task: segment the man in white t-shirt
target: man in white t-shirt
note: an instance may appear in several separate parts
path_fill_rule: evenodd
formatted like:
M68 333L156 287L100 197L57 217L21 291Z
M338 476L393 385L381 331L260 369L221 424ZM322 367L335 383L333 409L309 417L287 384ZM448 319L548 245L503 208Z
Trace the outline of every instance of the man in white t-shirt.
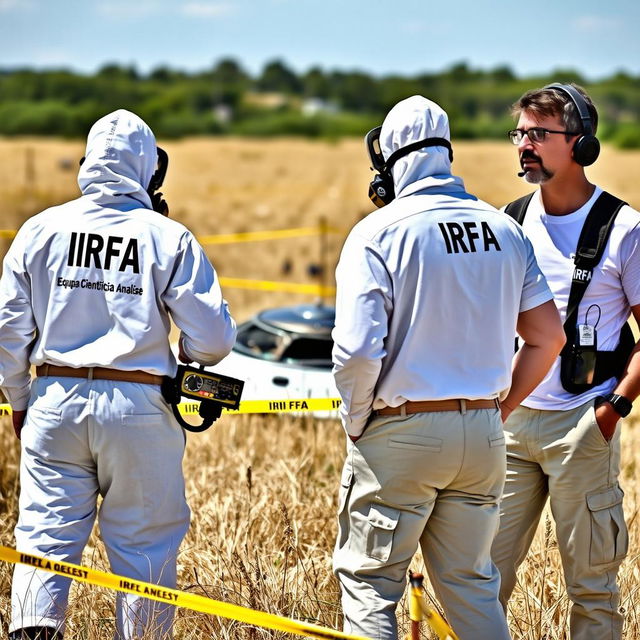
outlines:
M340 491L339 531L333 566L340 583L346 631L382 640L397 639L395 608L405 588L407 570L418 545L422 548L428 575L453 628L460 640L504 640L510 636L498 598L499 577L489 555L496 528L506 460L499 399L515 407L543 377L565 341L561 324L550 292L536 264L531 244L515 221L466 192L461 178L452 175L448 116L437 104L417 95L398 103L388 114L378 134L380 170L386 188L373 190L387 198L393 190L398 198L356 224L346 240L337 269L337 297L333 355L335 379L343 402L340 414L347 434L347 451ZM512 375L513 337L516 327L524 342Z
M510 416L505 425L508 466L499 530L491 554L502 575L501 599L505 608L516 582L516 570L528 551L546 501L549 497L569 596L573 603L570 617L571 640L616 640L621 638L623 619L618 610L617 570L627 551L628 537L622 509L622 491L618 485L620 418L627 415L640 390L640 349L631 342L631 357L628 351L620 360L621 375L586 384L578 394L561 376L561 357L557 360L545 378ZM517 128L509 133L513 143L517 145L522 173L528 183L540 185L527 206L523 225L554 296L561 318L565 321L572 278L578 278L574 260L583 223L603 190L589 182L583 168L596 160L600 148L595 135L598 114L585 91L574 85L553 85L524 94L512 109L518 120ZM577 312L576 339L589 346L591 333L595 333L598 352L614 352L621 338L621 329L631 314L640 320L640 214L626 205L618 213L602 257L592 273Z

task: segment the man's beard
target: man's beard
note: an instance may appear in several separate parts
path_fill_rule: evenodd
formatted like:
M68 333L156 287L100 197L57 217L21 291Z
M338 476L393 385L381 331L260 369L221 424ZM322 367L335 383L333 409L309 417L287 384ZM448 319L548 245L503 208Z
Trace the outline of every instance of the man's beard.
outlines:
M551 178L553 177L554 173L545 168L540 158L531 152L526 150L521 156L520 161L524 174L525 181L531 184L543 184ZM538 164L538 168L530 166L526 169L523 167L523 161L527 159L535 160Z

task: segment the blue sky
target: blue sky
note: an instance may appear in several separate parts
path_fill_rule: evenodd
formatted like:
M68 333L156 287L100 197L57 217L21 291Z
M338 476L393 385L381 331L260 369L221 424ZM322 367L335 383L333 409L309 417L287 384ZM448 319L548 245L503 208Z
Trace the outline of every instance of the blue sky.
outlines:
M463 60L473 68L488 69L507 64L519 75L545 73L558 68L575 68L592 81L620 70L640 75L640 2L628 0L537 0L528 2L468 0L437 2L426 0L9 0L0 0L0 68L28 67L39 68L64 67L91 73L105 63L134 64L143 74L160 65L191 71L207 69L222 57L232 57L253 75L259 72L267 61L280 58L299 73L317 65L324 69L361 70L378 75L393 73L408 75L426 71L440 71Z

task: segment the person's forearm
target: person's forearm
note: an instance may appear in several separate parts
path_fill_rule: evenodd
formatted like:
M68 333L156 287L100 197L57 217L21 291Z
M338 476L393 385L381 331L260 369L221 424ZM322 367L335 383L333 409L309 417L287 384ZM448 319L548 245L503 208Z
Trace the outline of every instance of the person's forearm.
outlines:
M557 352L538 346L531 345L525 343L518 351L514 359L512 375L512 384L507 396L501 402L503 408L502 412L504 419L529 395L542 380L550 368L557 356Z
M614 393L621 395L633 402L640 394L640 343L635 346L631 354L626 367L617 385L614 390Z
M366 360L358 358L353 358L335 365L333 371L337 387L343 402L340 412L344 428L349 436L357 439L363 432L371 413L376 382L379 376L380 362L375 360Z
M504 422L508 416L533 390L541 382L565 344L565 336L558 312L553 301L549 300L543 304L521 313L518 318L517 330L524 343L514 357L512 372L512 385L507 395L502 401L502 417Z

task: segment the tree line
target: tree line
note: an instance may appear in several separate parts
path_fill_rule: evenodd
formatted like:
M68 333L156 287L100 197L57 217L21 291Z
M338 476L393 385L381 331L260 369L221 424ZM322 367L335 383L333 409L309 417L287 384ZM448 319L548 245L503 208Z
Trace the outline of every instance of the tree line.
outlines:
M282 60L269 61L258 75L253 76L232 58L218 60L209 70L190 73L162 66L146 74L139 73L135 67L107 64L91 76L65 70L0 69L0 136L32 135L84 137L92 123L107 112L119 108L131 109L147 121L160 139L196 135L234 135L257 136L294 135L329 138L354 135L359 136L381 122L387 111L398 101L413 94L421 94L438 102L450 115L452 135L454 139L501 138L513 125L509 107L524 91L553 82L576 82L586 88L596 103L600 114L599 138L623 148L640 148L640 77L621 72L591 83L574 70L556 70L548 75L517 77L507 65L488 70L475 70L462 61L439 73L376 76L360 71L325 70L318 66L297 74Z

